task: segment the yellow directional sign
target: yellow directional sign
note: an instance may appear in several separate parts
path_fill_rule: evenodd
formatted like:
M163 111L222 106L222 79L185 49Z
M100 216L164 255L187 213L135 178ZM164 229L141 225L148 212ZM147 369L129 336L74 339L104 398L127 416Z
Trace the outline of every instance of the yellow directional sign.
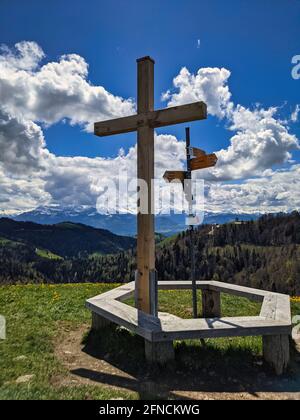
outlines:
M171 182L175 180L176 180L180 182L184 182L184 181L187 177L187 172L185 171L166 171L163 177L167 182Z
M212 154L206 155L204 151L200 150L201 149L192 148L194 158L190 160L191 171L213 167L215 166L218 160L216 154ZM184 179L188 179L188 171L166 171L163 177L166 182L171 182L176 180L176 181L184 183Z
M206 152L198 148L196 148L192 147L191 150L191 155L196 157L200 157L206 155Z
M214 154L210 154L208 155L204 155L191 159L190 163L192 172L193 171L203 169L215 166L218 160L217 156Z

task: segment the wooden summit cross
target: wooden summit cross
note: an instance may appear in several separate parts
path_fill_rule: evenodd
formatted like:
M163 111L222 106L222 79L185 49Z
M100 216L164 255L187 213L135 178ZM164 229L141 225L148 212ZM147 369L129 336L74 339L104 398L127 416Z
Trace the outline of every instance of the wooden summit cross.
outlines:
M153 306L151 302L151 290L150 279L151 273L155 272L155 244L154 213L151 204L154 204L152 182L154 178L154 129L165 126L205 119L207 118L207 107L205 103L199 102L186 105L158 110L154 111L154 60L148 56L137 60L138 68L138 85L137 114L132 116L120 118L112 120L95 123L94 130L95 135L100 136L106 136L136 131L138 132L137 141L137 176L139 180L145 181L148 186L147 214L140 212L140 204L138 201L137 228L137 279L136 283L137 308L149 314L153 312Z

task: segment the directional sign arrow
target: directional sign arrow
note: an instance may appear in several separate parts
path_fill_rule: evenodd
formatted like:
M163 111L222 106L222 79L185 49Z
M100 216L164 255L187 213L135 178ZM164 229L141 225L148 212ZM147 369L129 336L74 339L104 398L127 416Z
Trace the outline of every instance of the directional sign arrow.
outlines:
M206 154L206 152L198 148L192 147L191 148L191 156L200 157L205 156Z
M218 160L217 156L214 154L210 154L208 155L204 155L191 159L190 163L191 165L191 170L193 171L206 168L213 167L215 166Z
M163 177L167 182L171 182L175 180L176 180L183 183L184 181L187 177L187 172L185 171L166 171Z

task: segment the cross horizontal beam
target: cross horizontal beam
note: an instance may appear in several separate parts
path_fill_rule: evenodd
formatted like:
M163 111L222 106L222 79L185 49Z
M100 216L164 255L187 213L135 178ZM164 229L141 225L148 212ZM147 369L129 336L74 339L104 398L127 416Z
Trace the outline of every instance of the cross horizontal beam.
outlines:
M136 131L139 128L146 126L152 128L156 128L193 121L207 119L207 107L205 103L200 102L168 108L161 110L151 111L146 113L142 113L131 116L105 121L94 123L94 134L101 137Z

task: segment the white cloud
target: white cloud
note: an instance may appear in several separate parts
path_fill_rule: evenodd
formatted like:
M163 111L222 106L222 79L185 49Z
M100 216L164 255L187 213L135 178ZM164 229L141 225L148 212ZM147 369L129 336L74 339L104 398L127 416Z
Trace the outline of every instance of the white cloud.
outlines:
M266 174L259 178L250 179L242 183L209 183L207 186L206 211L219 212L250 213L287 212L300 209L300 191L299 187L300 165L294 165L288 170L283 170L275 172L271 171L266 172Z
M52 197L52 201L65 206L72 205L78 205L95 206L96 200L105 190L105 186L112 182L117 185L120 178L127 176L128 180L135 179L137 175L136 170L136 162L137 150L136 146L129 149L128 154L120 153L116 158L97 158L75 157L72 158L51 156L48 161L48 167L47 174L44 175L45 182L45 191ZM176 137L169 135L160 135L155 137L156 165L155 164L156 177L161 179L166 169L183 169L183 161L185 158L185 143L177 141ZM130 210L132 213L136 207L136 198L134 192L129 198Z
M120 170L125 170L130 178L136 178L136 147L131 148L126 155L123 150L115 158L58 157L52 154L47 149L42 128L43 124L50 125L66 119L72 124L82 125L85 129L90 130L94 121L128 115L135 112L134 101L113 95L101 86L93 86L88 79L88 66L85 60L76 54L64 55L57 61L43 64L44 54L41 48L34 42L20 42L14 50L2 47L0 57L0 211L24 210L47 204L70 205L89 205L94 206L106 183L117 180ZM223 119L228 129L234 132L227 148L218 152L219 162L216 168L203 171L196 176L207 179L207 211L267 211L299 208L300 202L296 181L300 174L299 165L293 165L290 170L280 171L271 170L274 166L290 162L292 150L299 148L298 139L291 134L287 123L277 118L276 108L264 109L258 106L252 110L233 103L228 85L230 71L223 68L201 68L194 76L184 67L174 81L174 92L168 91L163 96L169 107L200 100L207 102L209 114ZM166 169L184 169L185 144L169 134L156 136L156 176L160 179ZM243 178L253 178L242 183L229 182L222 184L223 179L232 181ZM135 208L136 199L133 192L129 198L131 209ZM291 117L292 121L298 119L299 107Z
M26 175L19 174L19 176L7 174L0 162L0 213L8 214L13 212L30 210L38 206L47 205L51 200L51 196L45 192L45 181L38 175L34 174L30 175Z
M37 122L52 124L68 118L71 123L82 125L91 132L94 121L134 114L134 102L130 99L125 99L113 95L101 86L94 86L87 80L88 72L88 65L83 58L75 54L64 55L56 62L50 62L38 68L39 63L44 54L37 44L24 42L15 45L19 55L6 48L0 57L0 92L2 104L4 103L8 111L15 115L21 115L25 118Z
M0 108L0 161L6 171L15 175L18 174L25 174L34 170L42 169L44 161L50 153L45 148L45 143L43 133L41 129L38 125L31 121L26 120L21 117L16 117L12 116L4 110Z
M208 106L208 110L209 114L222 118L229 112L232 106L231 100L231 94L227 85L228 80L231 74L230 71L224 68L205 68L199 69L196 75L190 73L188 69L185 66L174 79L173 81L175 92L168 91L163 94L161 98L165 101L168 101L168 106L176 106L203 100Z
M298 104L297 104L294 111L291 116L291 120L293 123L297 123L299 119L300 109L300 105Z
M237 132L230 140L230 144L228 148L222 150L217 153L219 160L217 167L211 171L212 175L217 179L222 180L247 178L262 174L266 170L276 165L280 165L288 161L292 157L291 152L299 148L299 143L297 137L289 132L288 128L275 118L277 110L275 108L250 110L238 105L231 113L232 124L230 130Z
M299 148L299 142L295 135L290 133L287 123L276 118L277 108L264 109L258 105L252 110L239 105L235 105L231 100L231 93L228 86L230 71L223 68L210 68L200 69L196 75L191 74L187 69L183 68L173 82L175 89L173 93L169 91L163 94L163 100L168 100L168 106L175 106L190 102L203 101L207 103L209 114L225 120L227 127L232 131L236 132L231 139L227 148L217 152L219 160L216 168L203 171L199 175L211 180L228 180L241 179L261 175L264 170L271 168L275 165L280 165L291 159L291 152ZM292 118L297 120L299 111L297 107Z
M34 42L23 41L16 44L14 49L9 49L6 45L2 45L0 48L1 53L0 58L0 64L2 72L5 68L7 72L12 69L29 71L34 70L37 68L40 62L45 56L43 50Z

